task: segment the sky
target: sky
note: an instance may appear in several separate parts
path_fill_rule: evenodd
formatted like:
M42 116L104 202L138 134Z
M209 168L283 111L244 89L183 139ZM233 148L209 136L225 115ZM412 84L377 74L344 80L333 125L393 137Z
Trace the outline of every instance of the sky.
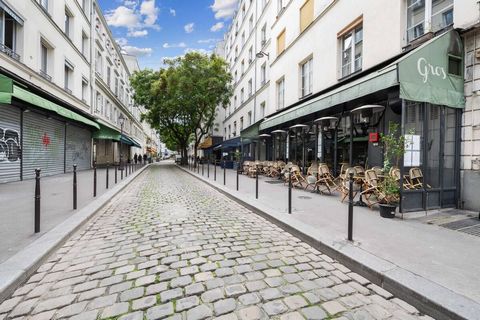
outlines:
M191 50L203 52L210 52L218 41L222 39L237 5L237 0L99 0L104 15L117 42L126 53L137 55L141 68L159 69L162 65L163 59L180 56Z

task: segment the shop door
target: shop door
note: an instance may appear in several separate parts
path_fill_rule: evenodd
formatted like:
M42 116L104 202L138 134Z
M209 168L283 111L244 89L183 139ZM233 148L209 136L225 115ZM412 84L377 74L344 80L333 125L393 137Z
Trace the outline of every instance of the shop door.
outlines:
M29 179L34 177L36 168L41 169L41 175L46 176L64 173L65 147L65 123L31 111L24 113L23 148L23 175L24 179Z
M78 170L85 170L90 168L91 158L92 138L91 133L88 129L81 128L68 123L66 131L66 171L68 172L73 171L73 165L76 164Z
M17 107L2 105L0 108L0 183L15 181L19 181L21 178L21 110Z

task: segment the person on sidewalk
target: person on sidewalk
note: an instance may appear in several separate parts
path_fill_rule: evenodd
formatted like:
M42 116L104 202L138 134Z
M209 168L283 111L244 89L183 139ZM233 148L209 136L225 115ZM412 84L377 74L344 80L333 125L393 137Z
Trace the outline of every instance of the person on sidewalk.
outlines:
M141 163L142 165L142 156L140 155L138 155L137 159L140 165Z
M134 163L137 164L138 162L138 157L136 153L134 155Z

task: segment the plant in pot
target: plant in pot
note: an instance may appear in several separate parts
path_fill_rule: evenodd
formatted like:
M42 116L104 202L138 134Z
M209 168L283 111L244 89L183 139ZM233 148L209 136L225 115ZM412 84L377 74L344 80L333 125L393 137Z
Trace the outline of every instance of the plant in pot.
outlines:
M380 212L380 216L387 218L395 218L395 212L400 200L400 186L398 181L389 174L393 162L398 169L399 162L405 152L406 139L404 135L399 135L399 124L394 122L389 122L388 134L380 134L381 139L380 140L383 145L384 161L383 171L385 174L385 178L379 183L378 188L382 195L379 200Z

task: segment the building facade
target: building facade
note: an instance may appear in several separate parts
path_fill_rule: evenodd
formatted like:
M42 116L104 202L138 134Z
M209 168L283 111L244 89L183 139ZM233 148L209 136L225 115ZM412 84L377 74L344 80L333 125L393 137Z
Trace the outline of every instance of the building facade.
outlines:
M480 149L475 115L478 108L475 71L479 9L476 1L431 0L406 0L390 2L386 11L384 1L368 0L359 5L355 1L321 0L290 0L250 1L241 0L231 26L225 37L226 59L230 64L235 84L235 92L224 122L224 138L227 142L239 136L233 144L234 148L243 149L244 159L250 157L262 160L280 159L298 162L305 169L314 161L327 162L336 174L343 163L368 167L384 165L382 148L369 136L387 132L390 123L399 123L401 132L412 139L413 150L408 150L400 166L404 176L408 175L411 169L421 169L426 186L420 190L404 190L402 197L402 211L422 210L452 206L478 210L479 203L472 194L472 183L478 186L478 156ZM253 30L258 30L254 37L259 43L248 38L250 11L260 13L253 16ZM324 120L314 121L324 117L335 117L327 126ZM252 116L251 126L244 126L250 111ZM249 69L245 67L250 57L254 63ZM361 106L370 108L368 112L355 110ZM252 77L253 89L250 97L249 82Z
M130 157L130 147L135 146L142 147L145 134L139 111L132 103L132 91L128 82L130 74L126 61L111 34L96 1L90 0L20 0L16 1L2 0L0 4L0 104L0 182L16 181L34 177L35 169L40 167L42 176L72 171L75 163L79 169L89 169L94 161L100 164L119 162L121 145L125 161Z

